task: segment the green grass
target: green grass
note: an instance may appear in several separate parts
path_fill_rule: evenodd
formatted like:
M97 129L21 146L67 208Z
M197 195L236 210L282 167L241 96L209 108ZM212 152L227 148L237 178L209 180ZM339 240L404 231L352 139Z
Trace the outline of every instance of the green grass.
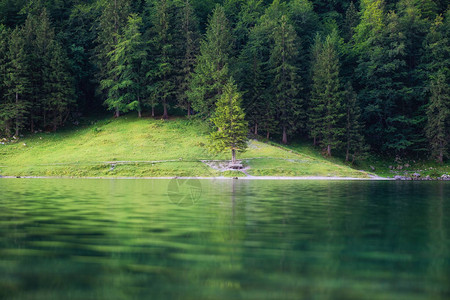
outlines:
M178 119L164 121L145 118L138 119L129 115L116 120L110 119L93 122L87 125L54 133L39 133L24 138L14 143L0 146L0 176L62 176L85 177L158 177L187 176L205 176L209 177L222 176L230 177L245 176L243 173L234 171L219 172L206 166L201 160L229 160L229 153L216 155L209 153L206 147L208 140L208 128L206 124L198 120ZM357 171L338 162L327 161L311 150L301 153L302 149L292 149L253 140L249 144L248 151L238 156L249 167L248 174L255 176L327 176L350 177L367 177L366 173ZM116 162L113 168L111 162Z

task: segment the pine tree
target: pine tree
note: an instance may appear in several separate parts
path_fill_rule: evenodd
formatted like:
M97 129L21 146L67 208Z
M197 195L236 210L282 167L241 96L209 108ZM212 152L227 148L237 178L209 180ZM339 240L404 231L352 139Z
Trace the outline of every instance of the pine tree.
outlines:
M361 4L363 8L361 22L356 28L355 39L355 47L359 57L356 72L356 81L358 85L358 94L364 108L363 116L366 122L366 137L371 146L384 152L389 151L394 151L399 154L407 152L413 143L411 132L412 119L409 114L407 96L411 93L411 89L406 84L408 76L405 48L405 37L400 27L398 16L392 12L386 14L384 10L384 2L380 0L373 1L363 0Z
M246 112L246 116L254 130L256 136L260 131L264 130L267 136L276 131L275 116L275 109L273 104L274 100L272 94L268 88L271 84L273 80L273 74L269 73L268 63L273 43L271 37L272 27L267 26L267 22L261 21L250 31L249 40L242 51L238 60L236 73L238 80L240 90L245 91L243 94L243 106Z
M231 78L228 83L224 86L224 90L220 97L216 103L216 108L214 116L211 120L218 130L211 133L211 149L216 152L222 152L231 150L232 154L232 164L236 164L236 151L242 152L246 150L247 146L247 131L248 125L245 119L245 114L241 107L241 95L237 90L237 88Z
M163 119L168 119L168 108L171 97L175 94L174 77L174 71L173 28L174 27L173 20L173 4L171 0L162 0L158 1L155 1L152 19L153 19L153 32L154 36L153 43L153 53L155 61L155 66L151 73L155 87L154 85L153 91L156 92L155 97L161 100L164 110Z
M4 26L0 24L0 114L0 137L6 130L6 124L5 117L1 116L1 115L9 113L5 111L4 105L6 100L5 95L7 91L6 84L5 84L7 72L8 54L9 34L10 36L9 30Z
M27 92L27 97L30 103L29 112L29 119L31 132L33 132L38 128L45 128L47 125L47 113L51 108L48 102L50 90L48 88L48 83L46 77L48 75L50 62L48 54L49 50L49 46L55 38L55 34L50 22L48 14L45 8L41 8L39 0L30 10L23 29L25 40L25 48L26 65L29 75L29 88Z
M427 110L428 123L426 127L426 134L429 140L432 155L436 158L439 163L443 163L444 159L448 154L448 147L450 139L450 95L449 80L445 75L444 71L440 70L432 79L430 89L431 94L429 106Z
M212 16L209 21L209 23L205 37L200 46L200 52L190 86L190 90L188 94L189 100L192 104L193 109L203 116L209 116L214 109L215 103L220 96L227 81L229 76L228 66L229 56L232 50L233 40L230 27L224 11L223 7L218 5L214 10Z
M288 135L292 134L296 130L304 115L302 108L302 101L299 96L301 78L298 76L295 61L298 55L298 50L299 41L292 25L288 23L287 17L283 15L275 27L273 33L274 44L269 62L271 71L274 75L274 79L272 84L272 88L276 102L277 120L278 118L282 134L282 143L287 144L288 140Z
M53 119L53 130L56 130L58 126L62 126L67 118L70 111L71 106L73 106L75 102L74 80L69 70L69 63L67 55L61 45L56 41L52 41L49 46L47 54L49 63L48 67L46 69L45 79L47 93L46 102L48 106L48 110L47 114Z
M175 39L175 47L177 51L177 63L175 67L177 76L176 81L177 90L176 94L178 101L178 107L185 109L189 117L191 114L191 103L189 100L187 93L189 89L189 85L191 80L191 74L193 73L199 48L199 31L198 22L190 0L184 0L183 4L179 7L177 19L178 33Z
M363 133L364 128L361 122L361 110L358 102L357 95L354 91L352 87L351 82L347 82L344 93L345 97L345 102L346 124L345 129L346 157L346 161L350 161L350 156L352 156L352 164L356 160L361 159L365 157L368 150L368 148L365 143Z
M344 36L346 41L350 41L353 36L355 32L355 29L359 22L359 13L356 8L353 2L349 2L351 3L346 11L344 25Z
M117 99L123 107L120 111L137 110L139 118L141 117L142 109L142 98L145 94L144 90L145 78L145 67L147 55L146 46L142 39L142 35L140 31L142 27L142 19L133 13L129 18L128 23L123 34L119 39L116 49L113 51L111 59L116 67L112 71L112 75L116 76L117 80L113 82L113 86L111 86L111 90L115 91L114 95L118 95Z
M118 91L113 89L118 79L116 75L112 71L116 66L116 65L112 58L112 53L116 50L123 28L125 28L130 10L130 0L112 0L110 1L106 1L103 7L98 26L98 32L96 54L97 66L99 70L98 75L98 80L100 83L100 91L105 99L105 104L110 110L114 110L115 117L119 117L122 110L126 109L127 106L119 100L119 96Z
M324 41L317 35L313 49L315 55L312 67L313 77L313 84L310 102L309 121L310 134L314 139L314 144L318 141L323 148L326 148L326 152L328 156L332 156L332 149L339 148L342 143L342 137L344 133L342 122L344 115L343 98L339 74L339 57L337 51L337 47L338 39L337 32L334 31L331 35L328 35Z
M26 43L21 29L17 27L11 34L9 42L8 57L8 63L6 73L5 85L7 89L5 96L5 101L1 111L1 119L3 119L5 123L7 136L9 136L13 125L15 129L15 136L18 137L21 129L23 129L26 122L26 117L29 112L30 104L29 98L29 93L31 85L31 79L27 64L27 55L25 52L25 47Z

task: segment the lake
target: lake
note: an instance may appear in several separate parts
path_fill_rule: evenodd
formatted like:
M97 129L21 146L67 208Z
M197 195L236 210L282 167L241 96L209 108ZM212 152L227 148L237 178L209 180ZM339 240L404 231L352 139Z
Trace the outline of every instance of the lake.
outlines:
M445 182L310 181L221 180L116 180L58 179L0 179L0 299L289 299L450 299L450 184Z

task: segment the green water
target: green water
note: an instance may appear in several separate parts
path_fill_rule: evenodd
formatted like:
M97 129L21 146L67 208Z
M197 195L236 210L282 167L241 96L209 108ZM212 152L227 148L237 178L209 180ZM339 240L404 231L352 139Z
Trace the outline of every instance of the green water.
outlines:
M322 299L450 299L450 184L442 182L344 182L304 181L250 181L240 180L173 182L165 180L57 180L0 179L0 299Z

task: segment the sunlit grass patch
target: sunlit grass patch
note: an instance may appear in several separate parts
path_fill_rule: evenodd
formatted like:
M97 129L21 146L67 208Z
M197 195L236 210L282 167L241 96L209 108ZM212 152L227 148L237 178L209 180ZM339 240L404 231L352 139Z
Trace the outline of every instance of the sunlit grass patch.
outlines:
M214 177L218 176L233 177L247 176L239 171L230 171L220 172L205 165L201 160L230 160L230 153L212 154L207 150L209 128L205 122L193 119L173 119L166 121L147 118L139 119L133 116L125 116L118 119L107 119L91 121L86 125L53 133L37 133L22 139L13 144L0 145L0 175L21 176L118 177ZM255 176L317 176L362 177L366 175L341 164L330 162L309 151L305 154L294 148L286 148L274 143L270 144L255 140L250 140L248 150L237 157L250 167L248 174Z

